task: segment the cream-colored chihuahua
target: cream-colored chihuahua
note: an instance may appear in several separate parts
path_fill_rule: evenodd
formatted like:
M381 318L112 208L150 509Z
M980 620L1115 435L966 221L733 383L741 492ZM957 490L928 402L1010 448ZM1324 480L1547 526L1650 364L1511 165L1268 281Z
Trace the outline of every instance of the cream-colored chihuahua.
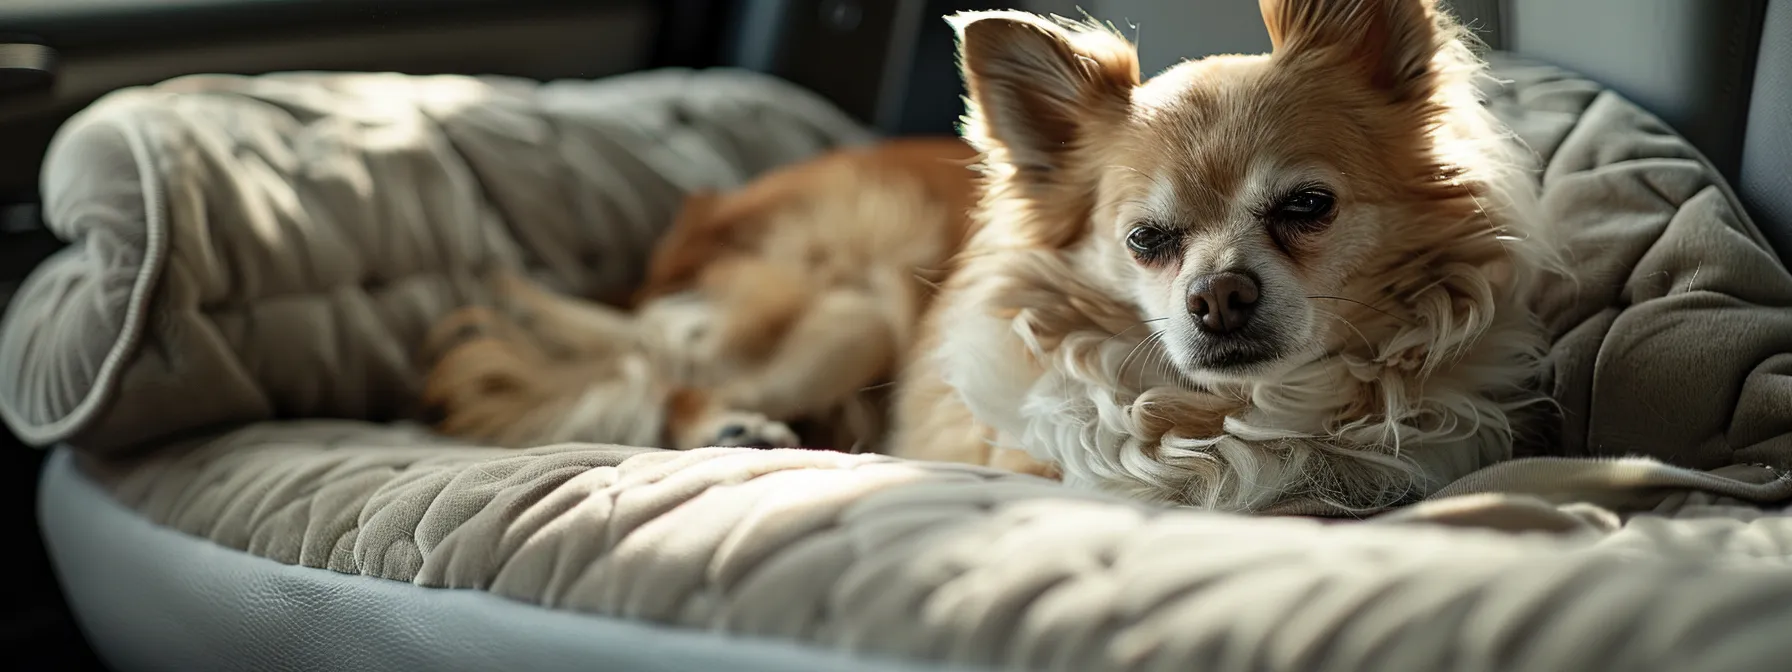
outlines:
M900 381L893 452L908 457L993 464L1148 499L1229 510L1372 511L1424 494L1478 467L1510 457L1519 410L1542 399L1531 391L1547 343L1527 302L1528 288L1561 266L1555 247L1539 237L1533 182L1515 145L1481 106L1474 80L1484 74L1459 25L1428 0L1261 0L1274 53L1187 61L1141 83L1134 47L1111 30L1016 12L968 13L954 17L971 104L964 134L985 156L986 192L974 215L978 229L934 305L920 347Z

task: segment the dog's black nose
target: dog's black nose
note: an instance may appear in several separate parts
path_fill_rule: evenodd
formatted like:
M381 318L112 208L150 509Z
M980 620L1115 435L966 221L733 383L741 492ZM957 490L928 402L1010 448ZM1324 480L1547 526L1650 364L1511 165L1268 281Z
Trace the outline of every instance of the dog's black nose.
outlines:
M1202 331L1217 334L1227 334L1237 331L1245 326L1253 315L1260 296L1259 286L1251 276L1241 272L1227 271L1196 277L1190 286L1187 301L1188 310Z

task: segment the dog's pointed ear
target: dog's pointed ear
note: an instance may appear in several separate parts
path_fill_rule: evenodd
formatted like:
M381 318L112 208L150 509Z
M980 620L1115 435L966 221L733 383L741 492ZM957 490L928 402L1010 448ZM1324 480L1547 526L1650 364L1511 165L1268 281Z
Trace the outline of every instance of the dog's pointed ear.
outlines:
M1090 24L1073 24L1015 11L964 12L946 18L957 33L961 67L970 96L966 117L966 137L984 151L1003 150L1006 160L1024 174L1047 173L1063 167L1064 155L1084 140L1083 131L1125 113L1133 89L1139 85L1139 69L1135 47L1111 30Z
M1403 102L1430 97L1435 59L1446 43L1457 35L1443 33L1436 0L1258 0L1276 57L1285 61L1319 62L1325 65L1346 68L1366 78L1368 85L1388 93L1394 102Z

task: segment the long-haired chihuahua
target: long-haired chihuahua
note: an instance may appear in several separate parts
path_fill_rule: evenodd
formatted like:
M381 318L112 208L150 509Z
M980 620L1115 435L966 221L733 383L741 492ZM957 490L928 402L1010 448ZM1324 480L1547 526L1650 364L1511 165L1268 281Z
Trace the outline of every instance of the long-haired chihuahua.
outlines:
M1510 454L1524 408L1544 400L1534 389L1547 343L1529 302L1529 289L1564 266L1540 229L1529 157L1483 108L1475 81L1485 73L1464 29L1430 0L1260 0L1274 52L1189 60L1141 82L1135 48L1111 29L1011 11L954 16L970 102L964 136L984 154L985 192L975 214L978 229L934 305L916 355L900 381L893 452L908 457L994 464L1153 500L1235 511L1366 511L1400 503Z

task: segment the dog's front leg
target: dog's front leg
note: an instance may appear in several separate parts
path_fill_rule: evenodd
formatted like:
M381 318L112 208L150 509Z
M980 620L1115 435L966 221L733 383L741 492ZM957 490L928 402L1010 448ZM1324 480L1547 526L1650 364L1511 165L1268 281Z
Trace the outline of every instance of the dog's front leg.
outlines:
M775 418L789 419L835 405L886 375L895 363L896 347L892 325L888 324L873 295L852 290L827 292L795 320L761 365L719 386L718 397L731 407L759 412Z
M1022 407L1029 388L1046 372L1015 333L1012 320L991 315L986 306L968 301L941 306L923 330L934 336L920 345L916 355L905 369L897 389L895 431L889 442L889 454L908 459L970 463L1058 479L1058 466L1007 442L1027 426Z
M896 335L877 296L851 289L823 293L782 324L766 324L776 314L750 311L753 304L736 303L719 297L710 303L727 312L716 319L728 327L715 334L728 367L676 394L672 416L673 444L683 447L730 445L795 446L797 439L783 424L837 408L887 375L894 364L897 351ZM760 347L745 348L736 333L775 335L775 340Z
M504 271L494 279L499 310L514 322L518 330L532 338L550 355L570 359L587 359L611 356L621 352L640 349L643 336L639 321L628 313L602 304L554 292L516 273Z

